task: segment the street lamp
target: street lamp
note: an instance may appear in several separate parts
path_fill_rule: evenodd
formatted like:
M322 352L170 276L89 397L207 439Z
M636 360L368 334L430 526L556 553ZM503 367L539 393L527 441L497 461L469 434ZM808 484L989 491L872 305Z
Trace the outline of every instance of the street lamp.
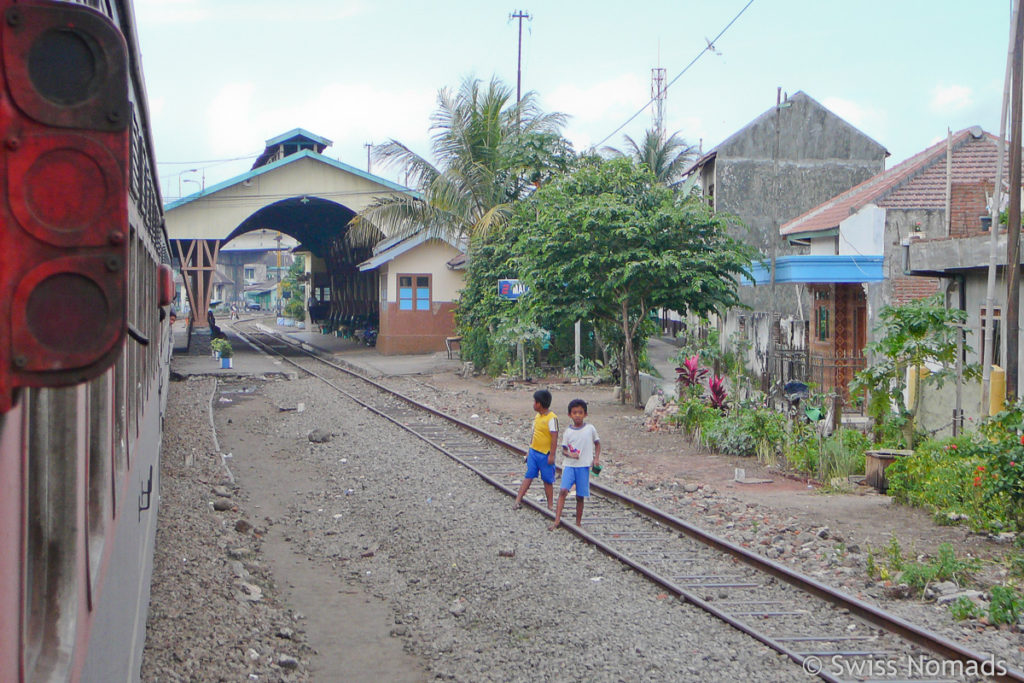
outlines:
M182 182L189 183L193 183L200 187L200 191L203 189L201 184L200 181L185 178Z
M198 172L198 169L194 168L192 169L187 169L179 172L178 177L178 197L181 198L182 194L182 175L185 173ZM186 182L196 182L195 180L186 180Z

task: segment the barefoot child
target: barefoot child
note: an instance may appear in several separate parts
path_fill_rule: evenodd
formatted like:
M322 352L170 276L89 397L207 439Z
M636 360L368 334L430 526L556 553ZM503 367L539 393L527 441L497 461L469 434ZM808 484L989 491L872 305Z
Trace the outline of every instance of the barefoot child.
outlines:
M576 525L580 527L585 500L589 495L589 481L590 469L592 464L598 472L600 468L600 444L599 437L593 425L584 422L587 415L587 403L581 399L573 399L568 406L568 411L571 422L563 434L562 441L563 465L559 496L554 521L548 529L553 530L559 526L565 500L570 489L575 485L576 493Z
M541 475L547 499L548 510L553 509L553 485L555 478L555 452L558 428L556 415L548 409L553 398L548 390L539 390L534 393L534 409L537 414L534 419L534 431L527 459L527 469L512 509L519 509L523 498L538 473Z

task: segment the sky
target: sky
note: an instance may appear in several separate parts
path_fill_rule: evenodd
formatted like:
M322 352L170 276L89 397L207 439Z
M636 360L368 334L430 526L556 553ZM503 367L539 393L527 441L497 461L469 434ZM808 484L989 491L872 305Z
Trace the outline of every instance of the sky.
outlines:
M650 100L652 68L663 67L670 85L664 107L665 128L707 151L776 104L777 87L790 94L802 90L888 149L887 169L957 130L977 124L998 135L1010 23L1011 0L752 0L602 0L550 0L519 5L472 0L134 0L163 198L167 202L248 171L268 139L298 127L334 141L324 154L361 169L367 169L367 144L398 140L430 159L430 118L441 88L456 89L465 77L497 78L516 88L518 25L509 15L521 9L531 16L522 23L522 89L535 92L543 109L569 115L564 133L578 151L598 144L623 147L623 134L638 140L652 123L651 107L625 123ZM401 182L400 171L373 166L372 173Z

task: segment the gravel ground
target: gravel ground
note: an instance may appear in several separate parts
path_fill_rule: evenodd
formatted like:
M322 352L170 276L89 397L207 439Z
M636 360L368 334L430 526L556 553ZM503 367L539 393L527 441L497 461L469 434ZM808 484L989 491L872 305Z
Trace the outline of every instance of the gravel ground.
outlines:
M293 441L295 455L320 474L324 490L294 501L283 518L250 523L257 516L244 488L235 489L212 442L208 411L213 380L174 383L170 397L162 469L162 493L153 589L143 680L317 680L309 671L314 652L306 642L302 617L283 604L261 553L261 536L274 523L289 528L294 552L324 563L386 602L395 616L392 634L438 678L460 680L692 680L741 675L751 680L807 680L806 676L769 651L693 608L679 605L636 576L565 534L544 532L546 520L528 511L510 512L508 500L412 437L397 433L387 423L325 394L311 379L260 384L258 389L280 408L305 403L305 411L290 411L250 426L251 432ZM890 599L884 585L866 578L867 552L852 537L730 497L709 487L654 484L632 488L632 494L964 644L1024 669L1024 641L1020 633L951 620L947 610L929 602ZM443 395L419 382L397 380L400 390L453 412L466 412L459 395ZM518 442L525 434L514 416L492 416L485 428ZM326 429L336 436L324 444L311 444L306 436L315 429ZM230 415L230 408L218 413L218 425Z
M298 663L309 658L311 651L303 642L298 618L277 600L272 576L260 559L261 529L252 527L234 498L232 482L215 445L208 412L215 380L172 382L166 415L161 465L161 484L151 600L141 675L142 681L231 681L258 680L307 681Z
M929 587L926 600L901 597L896 587L867 576L868 551L873 550L877 565L885 564L884 548L869 549L845 530L825 527L804 516L781 515L771 507L740 500L706 485L671 482L649 482L637 486L632 478L615 480L618 468L613 465L602 474L602 483L613 486L732 542L760 553L793 569L853 595L983 654L990 654L1020 670L1024 670L1024 613L1016 629L991 627L973 620L955 622L944 602L951 596L963 592L961 587L948 583ZM470 396L443 393L415 378L390 378L387 383L408 396L425 402L453 415L468 416L478 409ZM511 415L491 413L473 421L484 429L518 444L528 437L523 428L523 420ZM989 583L1006 581L1006 568L985 565L980 589ZM644 416L638 415L629 427L638 431L644 429ZM992 544L1008 553L1015 552L1010 543ZM904 549L907 554L914 554L912 545ZM523 398L516 403L527 404Z

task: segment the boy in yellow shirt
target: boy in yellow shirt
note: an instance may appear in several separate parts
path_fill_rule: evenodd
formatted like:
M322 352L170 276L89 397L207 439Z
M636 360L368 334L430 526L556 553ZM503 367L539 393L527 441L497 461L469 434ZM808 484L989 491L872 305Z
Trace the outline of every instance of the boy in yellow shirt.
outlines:
M534 419L534 432L527 458L527 469L512 510L520 509L522 499L539 472L543 482L549 510L553 510L553 486L555 478L555 456L558 433L557 416L549 410L552 400L551 392L544 390L539 390L534 393L534 409L537 414Z

